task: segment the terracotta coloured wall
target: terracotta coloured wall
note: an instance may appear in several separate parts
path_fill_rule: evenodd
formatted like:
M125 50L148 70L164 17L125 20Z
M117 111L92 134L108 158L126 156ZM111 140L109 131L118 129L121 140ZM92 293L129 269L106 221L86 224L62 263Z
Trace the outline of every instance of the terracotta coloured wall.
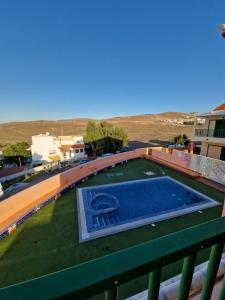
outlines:
M99 171L109 166L122 162L126 160L137 158L147 153L147 148L142 148L136 150L118 154L100 159L95 160L91 162L75 167L69 170L54 176L22 191L8 198L0 203L0 233L2 232L32 210L44 202L58 194L61 191L75 182L80 180L89 175Z
M162 151L162 148L158 148L152 148L152 154L153 156L166 161L176 164L185 168L189 168L190 161L191 157L188 153L174 149L167 149Z
M5 200L0 202L0 232L9 225L24 215L44 201L49 198L60 190L60 179L58 175L50 178L24 190L10 197Z
M147 153L147 149L146 148L142 148L134 151L131 151L99 159L74 168L60 174L60 184L62 189L66 187L71 185L74 181L80 180L86 176L90 175L103 169L107 167L123 161L139 157L142 155Z

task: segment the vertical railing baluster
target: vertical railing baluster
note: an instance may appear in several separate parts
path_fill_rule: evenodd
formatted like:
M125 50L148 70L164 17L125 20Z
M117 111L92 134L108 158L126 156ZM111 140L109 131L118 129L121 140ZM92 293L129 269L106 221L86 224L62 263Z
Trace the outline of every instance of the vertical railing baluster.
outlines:
M225 274L223 280L219 295L218 300L224 300L225 298Z
M112 288L106 291L105 292L105 300L118 300L118 288L117 283L115 283Z
M160 283L161 273L162 269L160 268L155 271L151 272L149 275L148 295L148 300L157 300L158 298L160 287Z
M190 291L193 274L195 265L196 257L197 253L194 254L184 258L183 266L182 271L182 276L180 285L179 289L178 300L188 300L189 295Z
M210 300L211 296L214 286L218 269L223 251L224 245L224 243L219 243L214 245L213 245L211 249L206 276L203 285L203 287L201 295L200 300Z

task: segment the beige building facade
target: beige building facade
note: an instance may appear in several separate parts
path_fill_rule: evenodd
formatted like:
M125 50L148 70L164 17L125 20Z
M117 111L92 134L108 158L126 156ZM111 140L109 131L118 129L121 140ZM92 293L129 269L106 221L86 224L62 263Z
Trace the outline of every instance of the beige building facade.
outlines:
M205 113L197 114L194 126L192 140L194 142L201 142L201 150L200 154L209 157L222 160L225 160L225 103L211 111ZM199 120L203 120L200 123Z

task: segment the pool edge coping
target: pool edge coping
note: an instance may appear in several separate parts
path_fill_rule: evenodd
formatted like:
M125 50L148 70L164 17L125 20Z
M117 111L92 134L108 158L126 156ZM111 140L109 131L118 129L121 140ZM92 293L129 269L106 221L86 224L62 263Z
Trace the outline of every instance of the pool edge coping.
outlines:
M153 223L171 219L177 217L191 213L197 212L201 210L210 208L221 205L221 203L214 199L192 188L177 180L170 176L166 175L167 176L159 176L151 178L142 179L136 180L125 181L117 183L112 183L92 186L81 188L76 188L77 200L78 221L79 243L81 243L96 239L101 237L105 237L111 235L144 226L153 224ZM113 226L106 228L100 229L96 231L92 232L87 232L86 218L84 206L84 200L82 191L89 189L97 189L102 187L117 186L125 184L131 184L135 182L142 182L156 180L161 180L166 178L180 185L196 194L201 196L210 201L209 203L200 204L185 208L179 209L174 211L166 212L153 216L144 218L139 220L127 222L128 223Z

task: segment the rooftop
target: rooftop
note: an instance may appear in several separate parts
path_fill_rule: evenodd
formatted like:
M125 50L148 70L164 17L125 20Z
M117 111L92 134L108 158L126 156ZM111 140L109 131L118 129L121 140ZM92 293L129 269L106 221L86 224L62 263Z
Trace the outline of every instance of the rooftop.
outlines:
M214 109L213 111L218 111L225 110L225 103L222 104Z
M79 135L70 135L62 136L64 135L57 136L48 132L44 133L42 133L32 136L35 137L50 137L48 136L59 138L63 141L64 140L68 140L72 139L73 140L75 138L83 138L83 136L78 134Z
M56 271L82 263L104 255L154 239L216 218L221 215L222 206L204 210L201 214L197 212L170 220L160 222L154 227L148 225L96 240L80 244L78 240L77 217L77 209L74 203L76 200L73 188L61 196L59 200L53 202L49 205L38 212L34 216L24 223L7 238L0 243L0 267L5 276L0 276L0 286L2 287ZM143 159L137 159L129 162L125 165L118 166L109 170L92 177L78 186L81 187L139 179L148 178L144 173L147 169L154 172L156 176L168 175L218 201L222 202L224 194L213 189L191 178L180 174L165 167ZM129 296L144 289L145 277L137 280L136 285L128 284L122 288L122 296ZM179 273L182 265L182 260L164 268L163 280L167 279ZM198 263L205 261L207 259L209 251L207 251L198 256ZM107 176L107 174L123 173L123 176ZM20 272L15 272L15 269L20 270Z

